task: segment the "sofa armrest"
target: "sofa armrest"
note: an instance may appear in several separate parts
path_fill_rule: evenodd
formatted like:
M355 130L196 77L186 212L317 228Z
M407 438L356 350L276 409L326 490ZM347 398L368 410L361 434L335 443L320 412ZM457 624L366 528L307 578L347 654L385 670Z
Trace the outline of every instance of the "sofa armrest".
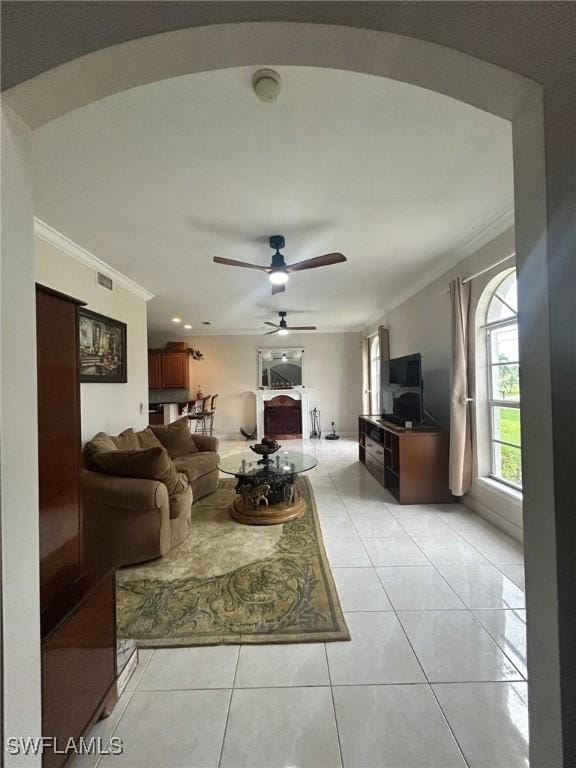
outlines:
M210 452L217 453L219 443L218 438L211 436L207 435L195 434L191 435L193 441L200 452Z
M84 567L88 571L135 564L165 555L171 547L171 529L168 491L165 485L154 480L119 477L83 469L81 479L83 527L83 553Z
M82 496L84 501L125 509L144 510L168 508L169 504L168 491L164 484L156 480L136 478L119 477L84 469L82 473Z

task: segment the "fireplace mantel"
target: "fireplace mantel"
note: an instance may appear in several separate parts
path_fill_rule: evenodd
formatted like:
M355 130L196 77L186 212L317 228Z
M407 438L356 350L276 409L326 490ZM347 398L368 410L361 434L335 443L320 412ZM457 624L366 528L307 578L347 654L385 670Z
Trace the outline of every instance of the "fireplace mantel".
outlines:
M257 437L260 441L264 435L264 402L271 400L280 395L285 395L301 402L302 432L303 439L309 438L311 429L310 420L310 397L312 390L305 388L293 388L291 389L260 389L254 390L256 397L256 415Z

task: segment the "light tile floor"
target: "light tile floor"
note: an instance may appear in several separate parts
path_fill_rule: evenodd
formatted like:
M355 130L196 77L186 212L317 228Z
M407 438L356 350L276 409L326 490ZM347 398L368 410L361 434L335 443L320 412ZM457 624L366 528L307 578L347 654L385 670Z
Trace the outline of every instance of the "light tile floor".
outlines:
M99 768L210 768L342 767L347 768L517 768L528 766L526 654L522 548L519 544L460 504L400 506L357 461L357 445L352 439L293 442L289 448L316 454L320 462L309 475L313 484L326 547L353 640L347 643L170 649L141 652L139 666L111 717L97 725L92 733L105 743L112 734L124 740L124 755L101 757ZM243 441L221 441L221 452L226 455L248 448ZM98 758L84 756L73 763L74 768L95 768Z

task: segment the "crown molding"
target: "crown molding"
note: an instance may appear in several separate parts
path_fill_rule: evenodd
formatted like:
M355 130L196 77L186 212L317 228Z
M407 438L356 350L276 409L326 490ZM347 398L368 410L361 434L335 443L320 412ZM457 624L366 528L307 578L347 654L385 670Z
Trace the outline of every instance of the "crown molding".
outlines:
M73 241L35 216L34 221L34 234L72 258L86 266L111 278L114 283L122 287L145 301L151 300L155 296L150 292Z
M456 246L438 258L436 266L425 274L422 278L414 282L411 287L385 306L378 316L364 326L364 330L368 329L375 323L386 317L387 313L395 309L441 277L460 263L514 225L514 206L512 205L492 218L486 225L476 232L465 238Z
M465 238L454 248L449 251L447 256L452 256L457 258L456 263L463 260L477 251L506 230L514 225L514 216L515 210L513 205L511 205L488 221L487 224L478 231Z

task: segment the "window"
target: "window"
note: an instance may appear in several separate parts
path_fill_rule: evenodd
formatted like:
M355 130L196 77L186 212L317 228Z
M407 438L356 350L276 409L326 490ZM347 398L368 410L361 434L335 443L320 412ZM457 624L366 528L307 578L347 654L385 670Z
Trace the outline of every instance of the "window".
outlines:
M372 414L380 414L380 399L381 357L379 336L375 334L370 343L370 410Z
M520 387L519 370L516 272L512 271L505 274L493 290L487 306L485 332L486 330L489 415L490 423L491 476L495 479L519 489L522 487L521 458Z

